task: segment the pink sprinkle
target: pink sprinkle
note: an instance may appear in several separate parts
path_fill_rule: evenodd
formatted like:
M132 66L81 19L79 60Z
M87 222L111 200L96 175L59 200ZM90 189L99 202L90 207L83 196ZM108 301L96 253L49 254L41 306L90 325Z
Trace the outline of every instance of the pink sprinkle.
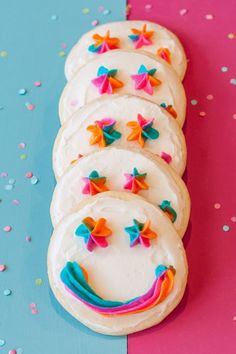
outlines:
M184 8L185 9L181 9L179 12L181 16L183 16L187 14L188 12L188 10Z
M37 307L35 303L32 303L28 306L32 309L33 308L36 308Z
M17 351L15 349L11 349L8 353L9 354L17 354Z
M27 103L26 105L27 109L31 111L35 109L35 105L33 104Z
M65 43L61 43L61 48L65 49L66 47L67 49L67 44Z
M233 319L233 321L236 321L236 316L234 316Z
M41 82L39 81L35 81L34 84L35 87L40 87L41 86Z
M12 229L12 227L8 225L6 226L2 229L6 232L10 232Z
M161 153L161 158L169 164L172 160L172 159L171 155L168 154L164 152Z
M214 206L215 209L220 209L221 208L221 204L219 203L215 203Z
M151 10L152 9L152 5L150 4L146 4L145 7L145 9L147 12Z
M99 21L97 20L93 20L91 23L92 26L94 27L98 25Z
M0 175L0 177L7 177L8 175L8 173L6 172L1 172Z
M204 17L208 20L213 20L214 18L215 17L211 14L208 14Z
M2 272L6 270L6 265L2 264L0 264L0 272Z
M214 96L211 94L210 94L206 96L207 100L213 100Z
M21 204L20 203L20 201L16 199L14 199L13 201L12 199L12 204L17 205Z
M30 179L31 177L32 179L33 173L29 171L29 173L28 171L25 175L25 177Z
M233 115L233 119L236 119L236 113L234 114Z
M232 222L236 222L236 216L232 216L231 219Z
M36 314L38 314L38 309L36 308L32 308L31 311L31 313L35 315Z
M24 149L26 146L26 144L24 143L19 143L18 147L21 149Z
M25 240L28 242L31 242L32 238L31 240L31 236L26 236Z
M199 112L199 116L204 117L206 116L206 112L202 111L203 112Z

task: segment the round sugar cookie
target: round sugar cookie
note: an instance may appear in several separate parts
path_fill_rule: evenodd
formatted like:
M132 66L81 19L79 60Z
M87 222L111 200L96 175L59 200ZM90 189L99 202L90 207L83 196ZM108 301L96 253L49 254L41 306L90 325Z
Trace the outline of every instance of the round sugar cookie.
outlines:
M59 108L59 113L62 124L71 117L71 116L77 109L99 97L108 95L112 97L117 94L131 94L140 96L161 105L167 109L171 110L176 117L177 122L182 126L185 118L186 104L186 99L183 86L179 78L172 67L161 60L152 56L139 51L133 51L113 50L95 58L79 69L73 79L69 81L65 87L60 99Z
M96 27L90 31L84 34L70 52L67 58L65 66L65 73L67 80L71 79L75 74L77 70L91 59L108 51L116 49L134 49L144 51L164 60L174 68L182 81L187 67L187 62L184 50L179 40L176 35L161 25L147 21L124 21L122 22L117 22L107 23Z
M173 226L167 217L156 207L139 197L125 193L117 193L107 192L88 199L74 209L72 213L65 217L55 229L50 244L48 254L48 272L50 284L55 296L62 306L75 318L94 331L110 335L123 335L143 330L159 323L178 305L185 291L188 270L184 247Z
M109 146L125 148L129 149L134 147L149 151L162 157L179 175L183 174L186 164L186 148L185 139L182 131L178 124L171 115L158 105L136 96L120 95L112 97L103 97L93 101L76 111L73 115L61 128L56 139L53 152L53 166L56 177L59 178L72 163L77 160L79 156L85 156L91 153Z
M190 203L187 188L182 180L162 159L146 152L141 152L138 150L129 150L111 147L93 153L79 160L61 177L56 186L53 195L51 206L51 217L54 225L58 224L63 217L69 213L82 200L91 196L108 190L122 192L126 191L131 193L140 195L156 206L160 206L173 222L174 226L182 238L186 229L189 218L190 208Z

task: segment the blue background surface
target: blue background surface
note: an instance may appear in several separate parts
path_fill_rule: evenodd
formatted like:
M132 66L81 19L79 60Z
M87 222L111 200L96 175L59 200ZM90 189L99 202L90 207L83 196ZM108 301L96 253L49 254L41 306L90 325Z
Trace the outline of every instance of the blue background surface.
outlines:
M34 354L109 354L126 354L126 337L106 337L90 331L65 312L53 297L48 285L46 264L47 248L52 230L49 213L49 206L55 182L51 166L51 153L54 140L59 127L58 112L58 103L60 94L65 84L64 71L65 58L58 55L60 51L68 52L81 34L92 28L91 21L97 19L102 23L115 20L125 19L125 1L82 1L76 0L64 1L54 0L34 1L30 0L14 1L0 1L0 152L0 173L6 171L9 176L0 178L0 264L6 264L8 268L5 272L0 272L0 338L5 340L6 344L0 348L0 353L8 353L9 349L20 348L17 353ZM25 176L26 171L32 171L39 179L39 184L33 185ZM4 190L9 178L14 178L16 182L13 191ZM33 315L29 307L32 302L37 304L39 314ZM97 10L100 4L111 11L107 16ZM35 104L35 110L29 111L25 105L26 101ZM8 234L2 230L5 225L11 225L13 229ZM17 91L22 88L27 88L27 94L21 97ZM35 285L35 278L43 278L43 285L39 286ZM12 295L4 297L3 292L7 288L12 289ZM17 146L22 142L26 143L26 147L23 151ZM38 80L42 82L42 86L37 88L33 83ZM20 205L12 205L12 199L19 199ZM82 13L82 8L89 8L90 12L86 15ZM19 159L22 153L28 154L26 160ZM32 238L32 242L26 242L25 238L29 234ZM66 43L69 48L61 49L61 43ZM1 51L8 51L7 57L1 56ZM57 15L56 19L51 19L51 15Z

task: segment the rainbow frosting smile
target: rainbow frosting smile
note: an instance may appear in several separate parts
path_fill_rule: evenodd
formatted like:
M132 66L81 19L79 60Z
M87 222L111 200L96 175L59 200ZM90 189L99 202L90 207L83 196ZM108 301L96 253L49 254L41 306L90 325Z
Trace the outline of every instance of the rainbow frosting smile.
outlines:
M66 290L78 300L91 309L99 313L99 314L109 316L131 314L142 312L150 309L162 302L169 294L173 288L174 282L175 269L171 266L167 267L163 265L158 266L155 271L155 279L150 289L142 295L131 299L126 302L106 300L99 296L90 286L88 282L88 277L86 271L76 262L68 262L61 272L61 278Z

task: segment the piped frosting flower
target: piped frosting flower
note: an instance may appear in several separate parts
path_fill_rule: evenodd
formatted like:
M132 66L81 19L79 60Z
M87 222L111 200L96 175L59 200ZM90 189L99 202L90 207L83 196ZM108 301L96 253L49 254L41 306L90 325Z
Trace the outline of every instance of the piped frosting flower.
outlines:
M153 93L153 87L158 86L161 84L161 81L155 77L154 76L156 70L157 69L153 68L149 70L142 64L139 69L138 72L138 74L131 75L131 77L134 81L135 83L135 89L138 90L143 90L150 95L154 94Z
M161 204L159 206L169 218L172 222L173 224L176 221L177 215L176 211L174 209L171 205L171 202L167 200L163 200Z
M166 110L166 111L172 115L172 117L176 119L177 117L177 113L174 109L172 105L168 105L165 103L161 103L160 106Z
M145 179L147 174L145 173L139 173L136 167L133 169L133 173L129 174L126 173L125 176L127 181L126 182L124 186L124 189L129 190L133 193L137 193L141 190L146 190L150 187L145 183Z
M134 225L133 226L125 227L125 231L129 234L130 240L130 247L132 247L140 243L142 245L145 247L149 247L150 245L150 240L157 238L157 233L156 233L150 229L150 222L148 219L145 223L141 223L135 219L133 221Z
M154 32L155 31L147 31L147 26L148 25L144 24L141 30L133 28L131 29L132 33L132 35L129 35L129 37L135 44L135 49L141 48L142 46L151 45L152 43L151 37L153 36Z
M98 172L95 170L93 170L89 175L88 177L83 177L82 179L85 183L85 185L82 190L83 195L84 194L95 195L99 193L104 192L109 190L105 184L106 182L106 177L102 176L100 176Z
M91 80L92 84L97 87L100 94L109 93L107 94L112 94L114 90L122 87L124 83L114 77L116 76L118 70L117 69L113 69L109 70L103 66L102 66L98 68L97 77Z
M106 226L106 219L104 218L100 218L96 221L91 217L86 217L86 218L82 220L82 222L75 231L75 235L83 238L87 248L90 253L97 246L104 248L108 246L108 244L106 238L110 236L113 232L107 227Z
M110 37L110 31L107 31L104 37L98 34L94 34L93 36L94 44L90 45L88 48L89 51L93 53L101 54L106 52L110 50L117 49L118 47L119 42L119 38L114 37Z
M159 48L157 51L157 55L168 63L171 64L171 53L168 48Z
M121 133L117 131L114 128L115 123L116 125L116 120L109 118L103 118L105 119L95 121L95 125L89 125L87 128L88 131L92 133L92 135L90 141L90 145L98 144L100 148L101 147L106 147L106 146L111 144L115 141L121 137Z
M128 141L136 141L136 139L142 148L143 148L146 140L149 139L154 140L158 138L159 136L159 132L155 129L152 127L154 120L154 118L150 119L146 119L140 114L138 114L137 118L137 122L135 121L131 121L127 123L127 126L132 129L132 131L127 138Z

